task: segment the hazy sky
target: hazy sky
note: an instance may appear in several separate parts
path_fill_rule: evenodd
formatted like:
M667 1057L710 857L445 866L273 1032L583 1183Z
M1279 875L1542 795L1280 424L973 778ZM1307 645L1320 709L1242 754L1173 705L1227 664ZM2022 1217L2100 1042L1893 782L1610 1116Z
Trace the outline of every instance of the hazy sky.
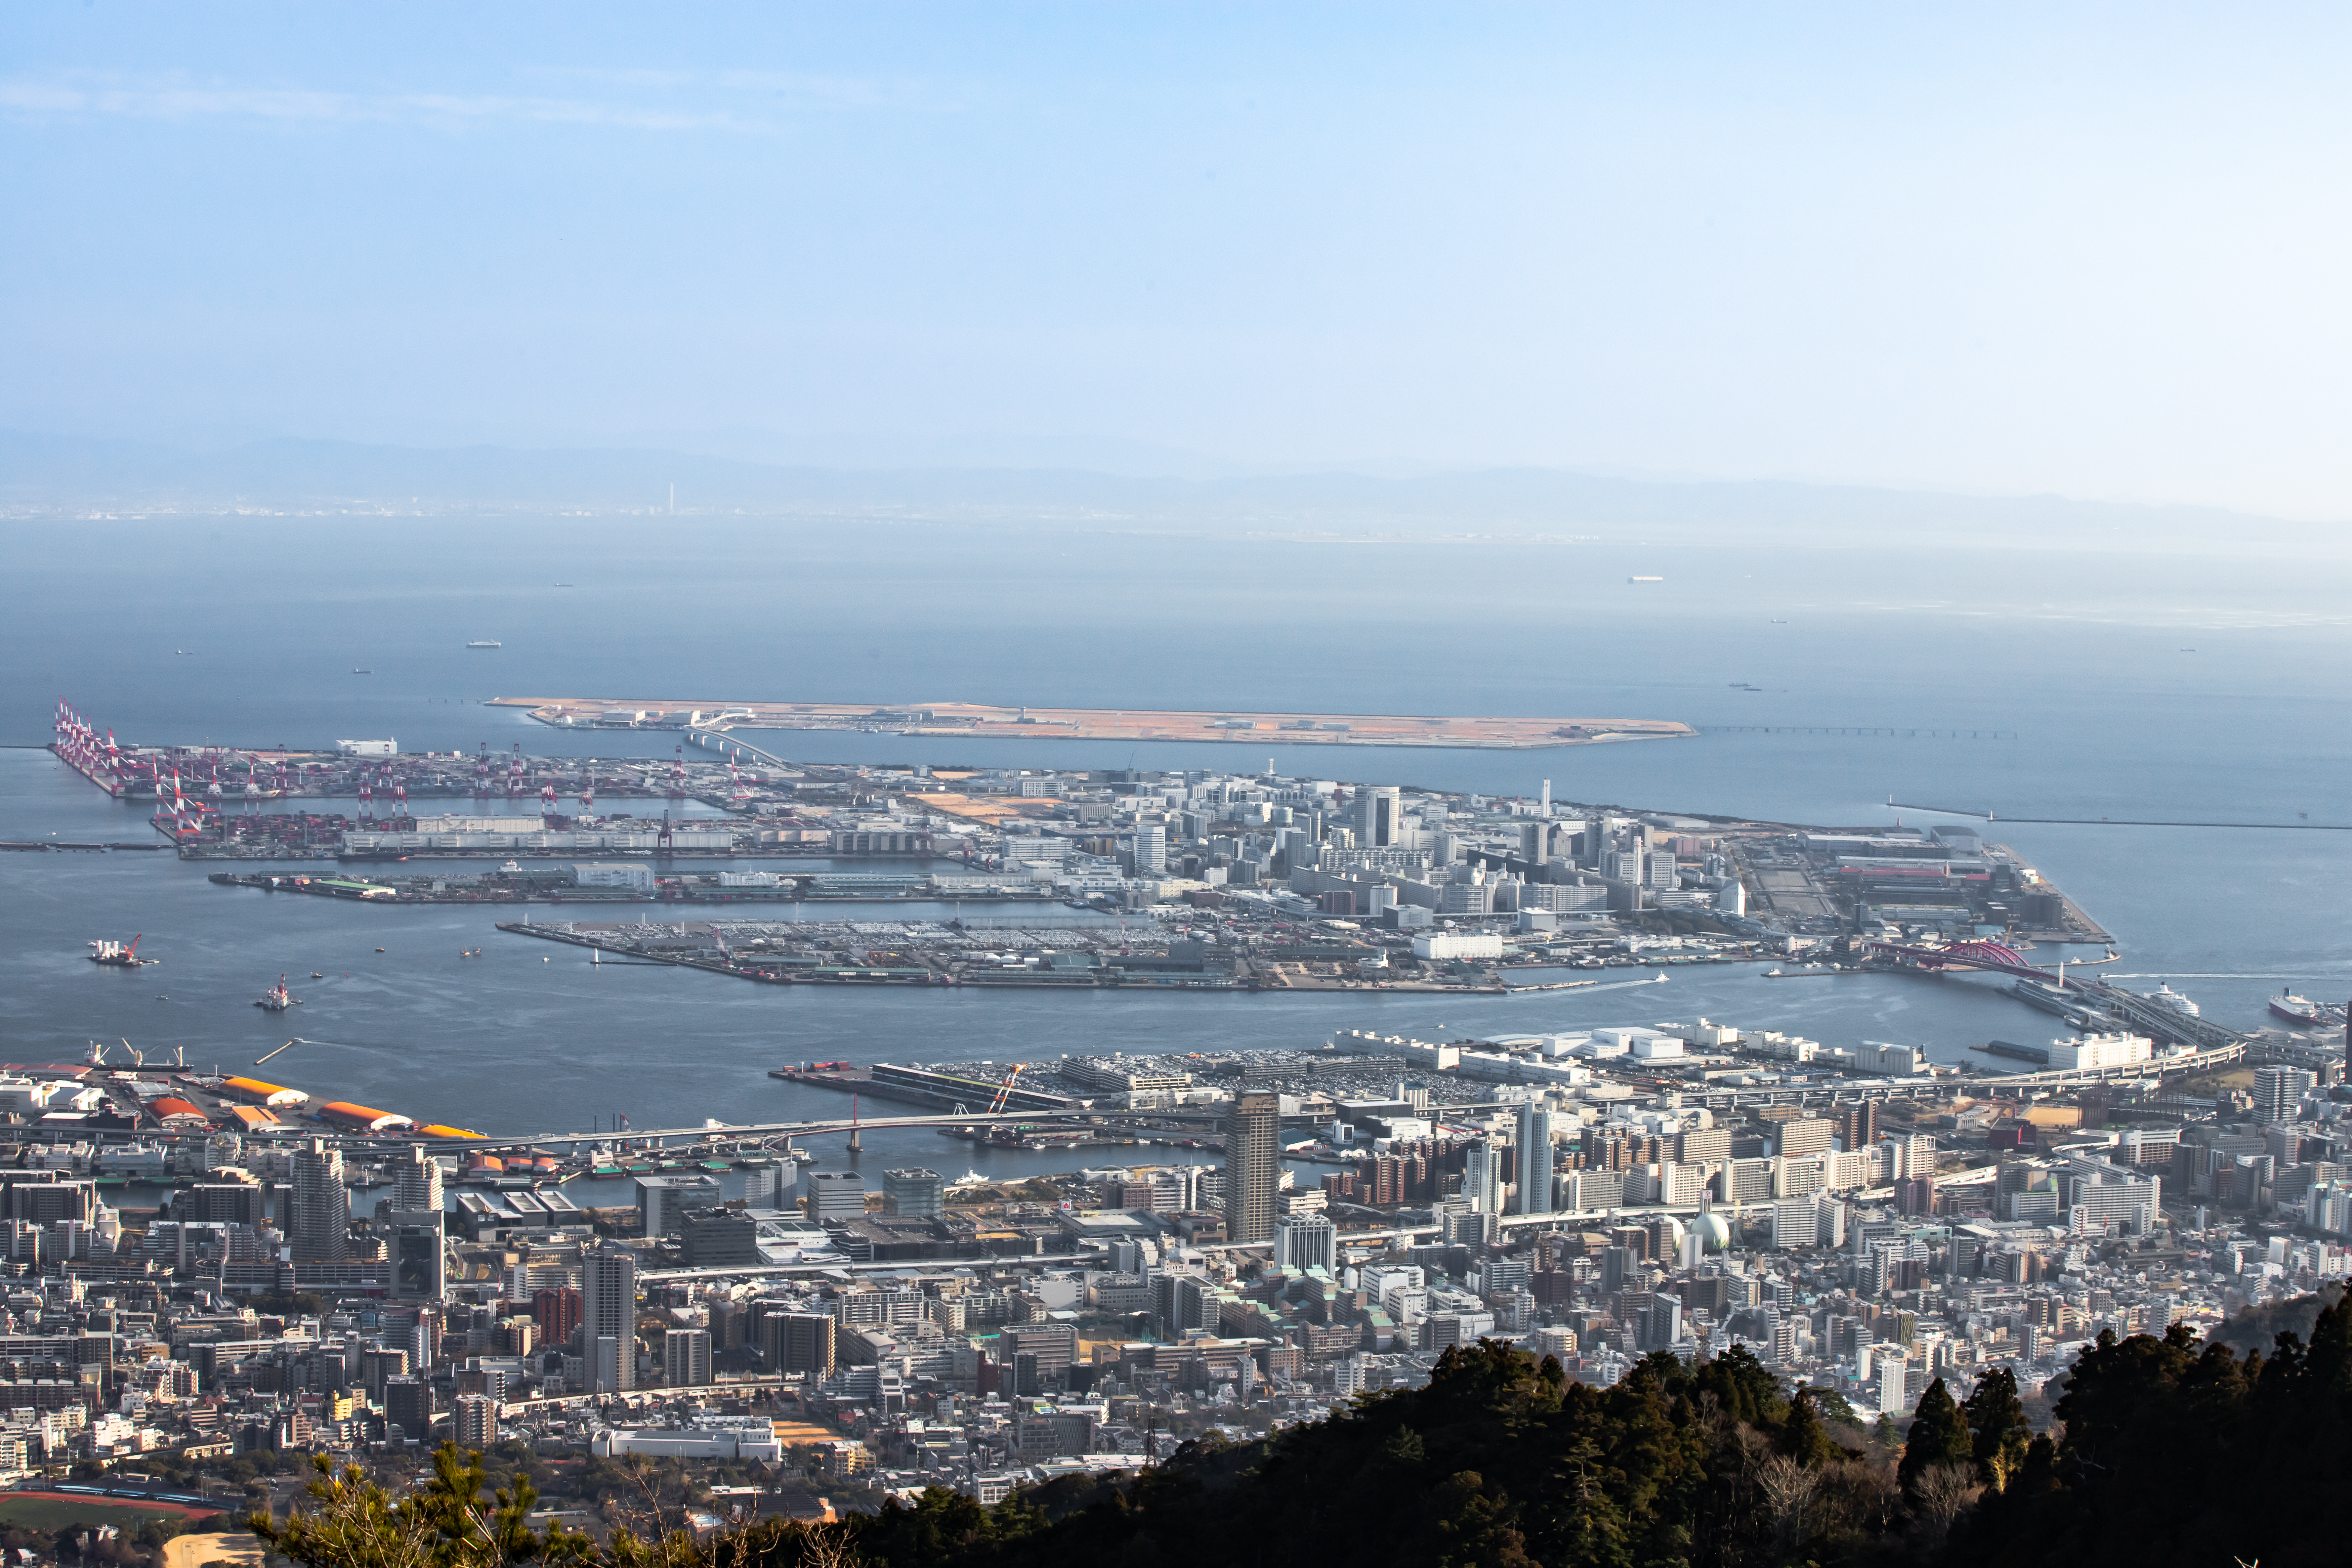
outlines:
M748 456L1096 455L1149 467L1153 447L1256 465L1531 463L1691 477L1780 476L2221 503L2318 517L2351 517L2347 211L2352 25L2342 6L1138 6L135 5L12 5L0 20L2 426L200 442L289 434L424 443L656 443Z

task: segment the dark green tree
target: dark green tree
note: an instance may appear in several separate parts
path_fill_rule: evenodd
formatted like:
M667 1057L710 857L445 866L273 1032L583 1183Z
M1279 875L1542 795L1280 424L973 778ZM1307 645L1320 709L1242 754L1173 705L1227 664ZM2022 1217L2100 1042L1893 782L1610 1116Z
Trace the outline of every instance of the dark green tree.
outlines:
M1916 1409L1898 1468L1898 1479L1906 1489L1912 1487L1921 1473L1938 1465L1969 1465L1974 1458L1968 1421L1939 1376L1930 1384Z
M1981 1374L1961 1409L1970 1437L1972 1454L1983 1480L1996 1490L2004 1489L2022 1466L2032 1435L2011 1369L1999 1366Z
M1813 1390L1800 1386L1790 1401L1780 1431L1779 1448L1809 1469L1840 1456L1839 1447L1827 1434L1817 1410Z

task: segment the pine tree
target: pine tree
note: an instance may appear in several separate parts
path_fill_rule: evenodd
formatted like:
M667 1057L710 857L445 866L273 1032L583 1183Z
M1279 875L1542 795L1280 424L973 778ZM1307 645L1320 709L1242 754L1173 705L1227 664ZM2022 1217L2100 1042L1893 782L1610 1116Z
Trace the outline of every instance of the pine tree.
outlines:
M1974 1458L1967 1419L1939 1376L1929 1384L1916 1410L1898 1469L1898 1479L1907 1489L1923 1471L1938 1465L1971 1465Z

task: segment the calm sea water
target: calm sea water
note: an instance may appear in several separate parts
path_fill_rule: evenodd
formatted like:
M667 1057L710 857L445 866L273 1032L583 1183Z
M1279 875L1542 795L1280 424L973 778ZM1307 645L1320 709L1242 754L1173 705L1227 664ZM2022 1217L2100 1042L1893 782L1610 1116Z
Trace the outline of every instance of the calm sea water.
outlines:
M1854 552L1588 542L1348 546L1000 529L699 523L615 539L551 517L454 531L413 520L120 524L107 539L14 531L0 594L0 741L37 746L60 695L127 739L256 743L395 735L405 748L667 752L661 737L560 734L479 700L511 693L1676 717L1709 731L1696 741L1533 752L761 736L803 759L1243 767L1529 795L1549 776L1559 798L1847 825L1920 819L1893 799L2024 816L2351 824L2342 568L2123 556L1975 556L1959 542ZM306 1001L293 1026L310 1039L270 1063L279 1080L430 1119L516 1130L573 1130L621 1111L640 1126L819 1113L838 1100L764 1077L785 1060L1034 1058L1061 1052L1314 1045L1338 1026L1480 1032L1706 1016L1824 1038L1920 1041L1943 1058L2046 1022L1978 982L1770 981L1728 967L1646 988L1486 999L861 994L754 986L671 969L592 970L573 952L494 932L487 911L375 909L218 889L165 855L0 856L0 1056L77 1059L94 1037L233 1068L284 1040L289 1027L249 1004L282 970ZM2227 1023L2257 1024L2266 991L2352 995L2351 833L2001 824L1996 831L2065 887L2120 939L2128 973L2169 978ZM0 751L0 837L140 837L144 825L36 750ZM1068 1165L1070 1156L981 1155L927 1133L875 1136L866 1157L1010 1172ZM121 975L81 961L87 940L142 932L162 966ZM1804 732L1854 725L1976 733L1974 738Z

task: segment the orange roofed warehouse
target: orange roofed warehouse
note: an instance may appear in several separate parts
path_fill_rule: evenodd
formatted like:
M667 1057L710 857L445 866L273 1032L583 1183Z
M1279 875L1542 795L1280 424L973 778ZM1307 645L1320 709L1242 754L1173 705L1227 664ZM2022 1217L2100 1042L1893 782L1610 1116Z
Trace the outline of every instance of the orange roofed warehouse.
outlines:
M298 1106L306 1103L310 1098L306 1092L270 1084L246 1077L232 1077L223 1080L218 1090L224 1095L274 1108Z
M371 1132L408 1129L415 1125L411 1118L379 1110L348 1102L336 1101L321 1104L318 1112L320 1118L343 1127Z

